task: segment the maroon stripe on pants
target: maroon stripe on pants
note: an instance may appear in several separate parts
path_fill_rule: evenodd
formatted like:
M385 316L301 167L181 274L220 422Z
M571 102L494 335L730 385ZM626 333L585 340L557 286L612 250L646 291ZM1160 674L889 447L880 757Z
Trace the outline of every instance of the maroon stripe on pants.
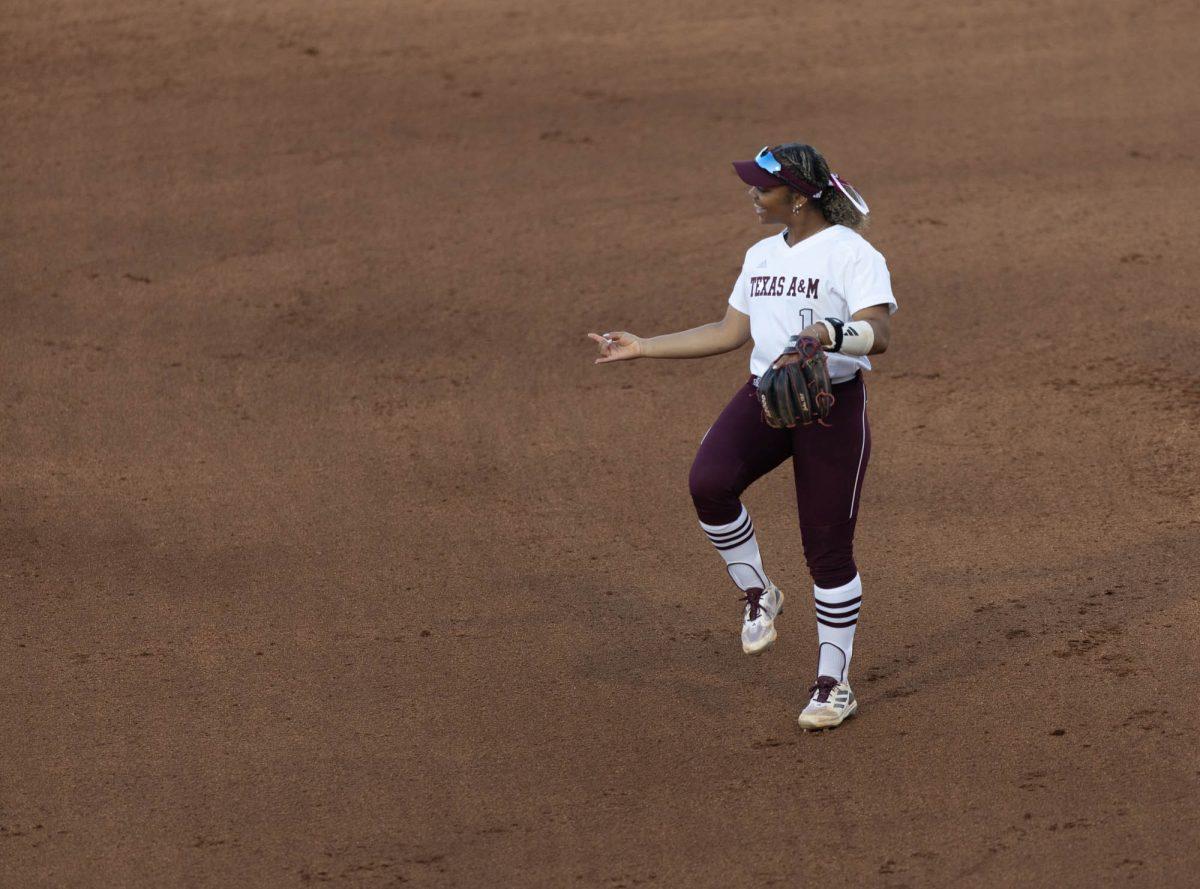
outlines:
M832 387L836 399L825 427L816 423L791 429L773 429L764 422L753 382L746 383L734 396L704 437L693 463L688 483L699 520L712 526L733 523L741 513L740 495L754 482L791 457L803 547L810 573L818 587L829 588L845 585L858 573L853 558L853 540L862 485L870 455L870 431L867 419L865 386L860 372L853 380Z

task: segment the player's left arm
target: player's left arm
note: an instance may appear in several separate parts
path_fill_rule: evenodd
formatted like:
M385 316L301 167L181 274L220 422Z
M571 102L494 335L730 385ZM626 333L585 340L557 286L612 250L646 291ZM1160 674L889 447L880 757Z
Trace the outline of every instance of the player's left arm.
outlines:
M873 338L868 351L860 354L878 354L886 351L890 340L890 324L891 316L889 304L879 304L862 309L851 316L853 320L848 326L853 327L855 322L869 324ZM826 323L819 321L801 330L800 337L810 336L816 338L825 347L833 346L833 337L829 327ZM791 363L782 359L775 365Z
M852 318L856 321L866 322L871 325L874 335L874 341L868 354L878 354L886 351L890 340L890 329L891 313L888 304L881 304L868 307L853 314ZM828 340L828 331L825 330L824 325L820 325L825 333Z

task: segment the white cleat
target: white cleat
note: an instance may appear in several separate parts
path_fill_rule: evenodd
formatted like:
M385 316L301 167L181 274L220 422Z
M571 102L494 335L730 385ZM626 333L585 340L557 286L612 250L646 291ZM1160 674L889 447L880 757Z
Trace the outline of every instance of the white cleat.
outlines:
M835 728L857 711L857 703L855 697L848 683L844 682L839 683L835 678L821 675L810 689L811 699L799 716L799 724L802 729L810 731Z
M775 619L782 611L785 597L780 590L771 583L764 589L755 587L745 591L743 599L745 603L744 618L741 635L743 651L750 655L757 655L767 650L776 640L777 632L774 626Z

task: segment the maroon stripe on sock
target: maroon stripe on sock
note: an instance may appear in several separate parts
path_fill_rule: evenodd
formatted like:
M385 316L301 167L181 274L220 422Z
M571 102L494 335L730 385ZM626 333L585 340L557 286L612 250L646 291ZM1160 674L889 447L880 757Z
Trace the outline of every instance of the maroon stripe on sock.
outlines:
M857 623L857 617L852 620L841 622L836 622L824 619L819 614L817 617L818 623L831 627L838 628L842 628L852 626Z
M743 533L750 521L749 513L747 513L744 521L739 524L739 526L731 531L717 533L705 531L706 535L715 543L720 542L724 542Z
M719 550L725 550L734 548L743 544L750 540L754 535L754 530L751 526L743 537L737 540L718 545L714 541L714 546Z

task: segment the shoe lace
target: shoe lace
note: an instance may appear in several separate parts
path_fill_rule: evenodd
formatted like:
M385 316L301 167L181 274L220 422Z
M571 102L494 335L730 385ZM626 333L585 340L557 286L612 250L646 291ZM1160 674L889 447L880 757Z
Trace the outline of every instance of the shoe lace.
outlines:
M831 677L820 676L817 680L815 684L809 688L809 694L817 693L816 700L820 703L828 703L831 692L838 684L837 680Z
M761 588L753 587L744 591L744 596L739 597L738 601L745 603L749 610L747 620L752 621L757 619L762 609L760 600L764 594L765 590Z

